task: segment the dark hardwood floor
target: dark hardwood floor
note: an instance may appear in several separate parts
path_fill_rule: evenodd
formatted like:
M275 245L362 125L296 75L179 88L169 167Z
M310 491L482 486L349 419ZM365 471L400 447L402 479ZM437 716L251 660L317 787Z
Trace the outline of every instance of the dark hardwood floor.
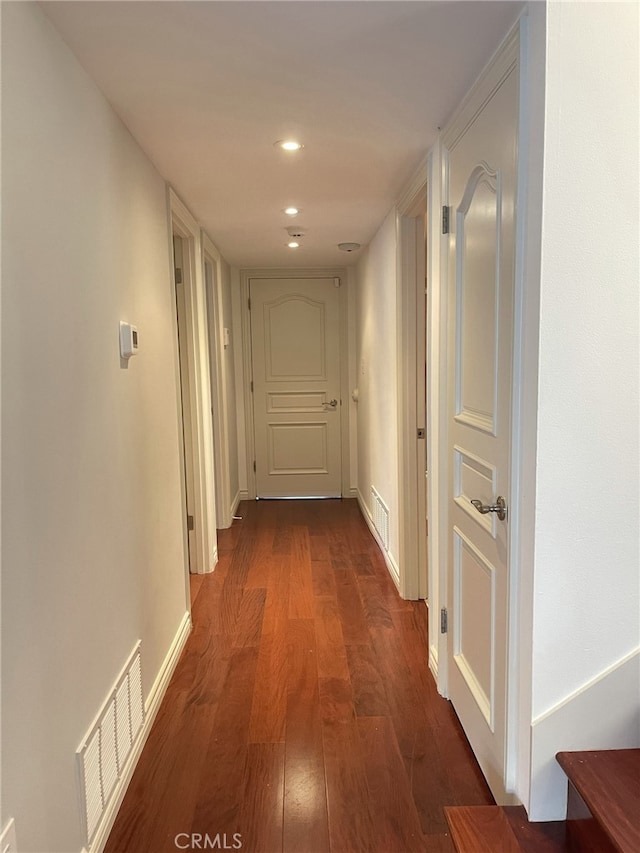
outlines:
M106 847L106 853L161 853L182 849L239 849L261 853L327 853L453 850L443 810L444 805L490 805L493 801L450 704L438 696L428 665L427 612L424 602L402 602L355 501L314 501L244 502L232 529L219 532L220 561L214 574L192 578L193 630L155 722Z

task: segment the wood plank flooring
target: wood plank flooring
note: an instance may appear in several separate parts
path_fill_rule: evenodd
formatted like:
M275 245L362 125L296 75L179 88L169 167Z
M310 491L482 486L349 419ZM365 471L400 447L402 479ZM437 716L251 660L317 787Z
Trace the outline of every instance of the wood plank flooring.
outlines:
M192 578L193 630L152 729L107 844L105 853L166 853L196 841L193 848L228 849L241 838L242 850L260 853L389 853L453 850L443 807L494 803L450 704L438 696L428 665L426 604L401 601L355 500L242 502L232 529L219 532L219 563L214 574Z

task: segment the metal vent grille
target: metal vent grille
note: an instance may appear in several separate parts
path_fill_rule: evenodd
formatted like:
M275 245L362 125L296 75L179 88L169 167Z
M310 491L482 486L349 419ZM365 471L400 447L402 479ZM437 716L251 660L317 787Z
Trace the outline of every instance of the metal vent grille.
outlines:
M115 720L115 698L109 704L100 727L100 763L103 800L107 802L117 782L118 774L116 741Z
M389 546L389 510L376 489L372 485L371 490L371 502L373 519L373 523L384 549L388 552Z
M103 810L102 793L100 774L100 733L98 729L93 735L87 744L83 757L83 765L85 788L85 804L87 832L91 838L96 829Z
M123 766L122 760L128 753L132 745L129 710L129 679L127 678L121 684L116 693L116 729L118 768L119 774L122 774Z
M140 641L138 642L97 717L77 751L80 774L86 849L90 847L100 822L118 782L125 770L130 754L144 723L144 706L142 690Z
M135 741L137 734L142 727L144 719L144 713L142 691L141 662L139 654L134 657L129 673L129 696L130 728L132 741Z

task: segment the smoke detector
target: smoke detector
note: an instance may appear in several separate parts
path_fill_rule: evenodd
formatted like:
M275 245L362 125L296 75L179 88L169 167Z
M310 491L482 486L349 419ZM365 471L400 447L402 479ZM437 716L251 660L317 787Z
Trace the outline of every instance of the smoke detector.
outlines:
M347 252L351 252L356 250L360 248L361 244L354 242L343 242L338 244L338 248L343 251Z
M293 238L299 238L304 237L305 231L298 226L291 226L286 229L289 236Z

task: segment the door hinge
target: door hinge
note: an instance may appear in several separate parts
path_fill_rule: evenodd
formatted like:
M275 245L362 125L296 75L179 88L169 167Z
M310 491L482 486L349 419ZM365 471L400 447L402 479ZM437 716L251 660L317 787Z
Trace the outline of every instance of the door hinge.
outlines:
M442 234L450 234L450 207L443 204L442 209Z
M180 268L175 268L175 283L178 284L183 284L182 271Z
M253 470L255 474L256 471L256 462L254 459L253 464Z
M252 379L250 383L250 388L252 394L254 391L254 383Z
M446 608L441 608L440 615L440 632L445 635L448 631L448 612Z
M192 515L187 515L187 527L188 531L193 531L194 529L194 516Z

